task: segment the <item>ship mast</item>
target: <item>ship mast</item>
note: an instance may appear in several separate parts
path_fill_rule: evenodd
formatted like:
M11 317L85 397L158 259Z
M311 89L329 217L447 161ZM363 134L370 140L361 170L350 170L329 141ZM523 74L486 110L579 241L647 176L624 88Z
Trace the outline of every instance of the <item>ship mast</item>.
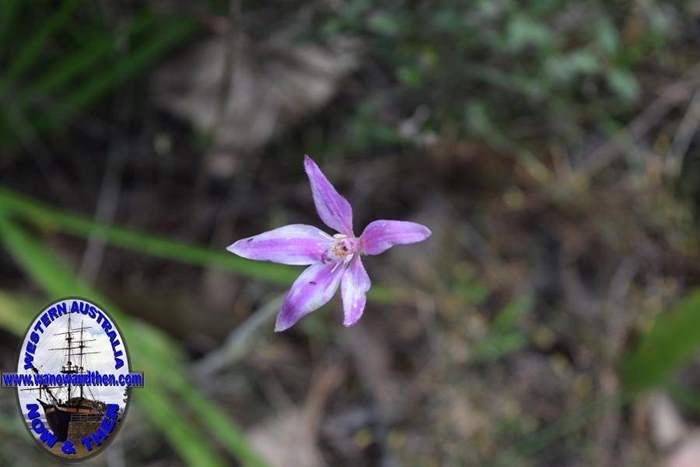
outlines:
M100 352L85 352L86 342L94 341L97 339L84 339L84 330L90 328L90 326L86 327L82 321L79 330L72 330L71 314L68 314L68 322L67 331L54 335L65 335L66 346L61 348L54 348L49 350L62 350L66 351L66 364L61 367L61 373L65 375L70 375L84 372L84 356L88 354L96 354ZM67 403L71 400L73 385L67 384ZM79 389L80 401L84 396L84 385L80 384ZM78 362L74 365L73 360L74 356L78 358ZM80 332L78 337L73 334ZM73 351L78 350L77 356Z
M66 338L67 346L67 368L62 369L62 373L67 374L73 373L72 368L72 344L73 337L71 331L71 312L68 315L68 326ZM67 389L67 402L71 400L71 386L72 385L68 384Z
M83 364L84 350L85 345L83 336L84 326L84 321L81 321L80 334L79 347L80 351L79 358L79 371L82 373L84 370ZM80 399L83 400L83 385L81 384L79 388L80 390Z

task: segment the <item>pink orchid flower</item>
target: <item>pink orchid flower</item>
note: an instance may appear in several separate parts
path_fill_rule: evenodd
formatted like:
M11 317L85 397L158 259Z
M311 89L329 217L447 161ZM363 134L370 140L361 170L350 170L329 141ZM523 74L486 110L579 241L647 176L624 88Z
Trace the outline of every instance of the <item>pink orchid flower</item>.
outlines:
M289 290L277 318L275 331L283 331L291 327L304 316L326 304L340 286L344 313L344 326L352 326L361 318L366 302L366 294L372 285L362 262L361 255L377 255L398 244L408 244L423 241L432 234L426 226L414 222L387 220L377 220L368 224L359 238L354 235L352 225L352 208L349 202L339 194L310 156L305 156L304 167L309 180L316 209L322 221L338 233L332 236L313 226L300 224L292 224L236 241L227 250L247 259L268 261L290 265L308 265Z

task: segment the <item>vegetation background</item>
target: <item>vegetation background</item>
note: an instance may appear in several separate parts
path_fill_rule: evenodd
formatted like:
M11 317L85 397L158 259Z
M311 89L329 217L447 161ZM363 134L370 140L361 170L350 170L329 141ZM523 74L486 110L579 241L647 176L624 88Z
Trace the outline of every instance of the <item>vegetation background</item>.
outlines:
M509 0L440 1L420 0L148 1L0 0L0 335L0 365L12 369L26 324L50 298L81 294L111 310L127 338L134 368L146 373L146 387L133 393L135 403L115 444L87 465L204 466L645 466L688 467L700 465L700 291L698 216L700 203L700 5L697 1ZM311 153L354 207L358 227L375 218L412 219L432 227L430 241L365 261L375 286L361 323L344 329L336 300L286 332L274 335L272 323L285 290L299 272L294 268L246 261L224 252L233 240L293 221L319 225L302 167L302 154ZM1 466L53 465L53 461L33 445L17 413L15 394L0 391Z

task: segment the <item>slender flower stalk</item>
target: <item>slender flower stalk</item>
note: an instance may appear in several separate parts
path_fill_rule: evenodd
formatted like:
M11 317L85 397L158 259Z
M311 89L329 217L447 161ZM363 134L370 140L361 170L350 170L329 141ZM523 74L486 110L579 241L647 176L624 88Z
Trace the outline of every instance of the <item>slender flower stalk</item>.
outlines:
M377 255L396 245L420 242L429 237L432 232L425 226L414 222L390 220L377 220L368 224L360 236L356 237L353 232L352 208L349 202L339 194L314 161L307 155L304 159L304 167L309 180L316 209L322 221L337 232L332 236L313 226L301 224L292 224L236 241L226 249L244 258L290 265L304 265L308 266L292 285L277 317L275 331L283 331L291 327L304 316L326 304L340 287L344 313L344 326L352 326L361 318L366 304L366 295L372 285L361 259L361 255Z

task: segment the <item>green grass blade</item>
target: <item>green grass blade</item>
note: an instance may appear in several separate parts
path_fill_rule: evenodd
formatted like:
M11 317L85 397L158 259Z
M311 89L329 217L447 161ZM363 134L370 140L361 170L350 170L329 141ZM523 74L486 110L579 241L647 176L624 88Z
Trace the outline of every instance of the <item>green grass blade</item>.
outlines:
M480 363L493 361L515 352L526 346L528 342L528 337L522 332L513 331L508 333L496 333L487 337L474 348L473 355L474 361Z
M156 426L161 428L172 446L188 464L205 467L215 467L225 464L209 443L210 438L188 419L192 418L204 425L212 434L222 436L234 433L238 435L235 441L224 444L245 466L260 467L264 464L246 443L238 428L222 410L204 396L184 376L186 369L182 362L182 352L176 344L160 331L124 314L75 276L72 270L55 256L51 250L24 231L8 217L5 212L0 212L0 238L20 266L53 298L69 295L79 295L96 301L107 308L127 338L133 367L146 373L148 384L144 389L135 391L135 399ZM171 388L191 410L191 414L182 412L182 405L168 394Z
M14 81L31 66L35 63L42 51L45 45L51 36L68 22L73 12L80 2L76 0L69 0L64 2L61 6L43 26L22 48L15 59L11 63L0 81L0 94L4 94L7 90L8 86Z
M115 38L108 34L102 33L85 41L84 47L69 54L46 71L35 81L29 83L20 93L18 104L23 109L31 102L37 101L59 91L63 92L72 79L94 69L98 62L115 49ZM154 19L152 15L142 14L134 19L129 26L128 36L131 37L141 33L144 29L153 25Z
M238 274L245 277L264 280L273 283L288 286L294 281L300 272L298 268L283 266L270 263L250 261L222 251L214 251L131 230L100 224L90 219L56 210L43 204L0 187L0 209L4 209L11 214L43 227L53 227L67 233L84 237L94 235L115 246L129 249L157 257L199 266L213 267ZM391 303L397 301L397 292L378 286L373 286L368 296L370 300L381 303Z
M104 70L94 73L89 79L76 87L76 91L70 94L52 108L50 113L37 123L37 129L59 130L68 121L74 117L78 112L102 97L108 92L141 71L169 49L191 35L197 28L197 23L188 18L161 19L161 24L151 32L150 37L126 55L118 59Z
M7 38L11 32L12 26L20 5L20 0L2 0L0 4L0 44L3 44L7 43Z
M621 367L621 373L625 391L632 393L637 393L651 388L664 382L673 371L689 363L700 346L700 290L695 290L686 297L671 311L660 315L656 320L650 331L643 335L636 349L624 358Z
M533 301L531 296L526 294L513 300L504 307L498 314L494 320L492 327L492 330L499 332L508 332L517 328L519 320L532 309Z
M490 327L488 335L484 337L481 341L477 343L473 351L474 361L479 362L493 361L519 350L529 343L529 338L526 331L520 328L519 322L524 315L532 310L533 302L532 298L528 293L513 300L509 303L498 313Z
M265 467L264 463L249 445L243 433L229 421L228 417L222 413L221 409L214 404L200 392L190 390L189 384L181 373L173 373L169 381L173 390L198 414L205 420L210 430L218 440L240 459L246 467Z
M0 327L20 337L26 331L28 324L34 317L30 314L24 311L30 309L29 302L26 302L4 291L0 291Z
M176 449L187 465L214 467L225 466L225 461L213 453L202 435L196 431L189 428L189 424L183 422L171 409L179 403L168 399L167 395L162 391L145 390L145 388L138 391L135 400L141 408L158 429L166 435L170 442Z

